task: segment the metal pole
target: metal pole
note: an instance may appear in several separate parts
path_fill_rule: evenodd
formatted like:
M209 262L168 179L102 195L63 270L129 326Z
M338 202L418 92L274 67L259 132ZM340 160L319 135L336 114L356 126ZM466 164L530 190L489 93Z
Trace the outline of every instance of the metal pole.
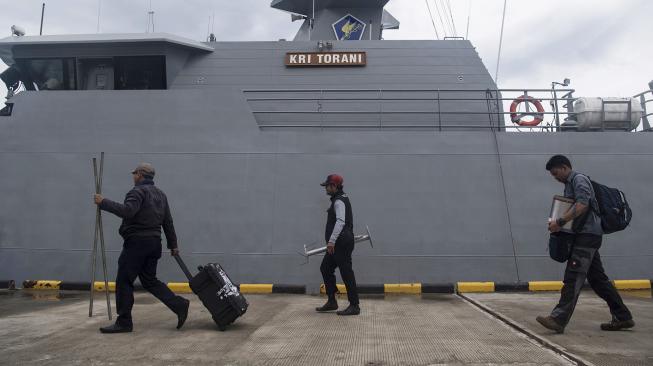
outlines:
M552 87L554 103L555 115L556 126L556 130L559 130L560 128L559 108L558 105L557 91L555 89L555 83L552 83Z
M43 3L42 6L42 10L40 26L40 35L42 35L43 25L44 15L45 3Z
M366 241L369 241L371 247L374 248L371 234L368 226L366 226L366 234L356 235L354 237L354 242L355 244ZM309 250L305 244L304 248L304 252L302 255L307 258L315 255L327 252L327 248L326 246Z
M499 99L499 89L495 89L495 102L497 110L497 132L498 130L499 132L502 122L505 127L505 115L502 114L503 107ZM493 130L493 127L491 127L491 130ZM498 143L497 141L497 145L498 147ZM497 146L497 150L498 152L498 148Z
M109 320L112 320L112 313L110 299L110 294L108 282L105 244L103 232L103 228L101 211L98 205L97 211L98 213L99 233L101 250L103 269L106 299L108 316ZM99 181L98 188L98 193L101 194L102 192L103 168L104 164L104 152L101 152L100 165Z
M647 94L642 94L640 97L640 102L643 108L643 115L642 119L643 125L643 131L647 131L651 130L651 126L648 120L648 115L646 103L646 99L645 95Z
M93 313L94 286L95 281L96 267L97 247L99 232L99 215L98 217L99 207L96 211L95 233L92 251L91 266L92 267L91 272L90 296L89 311L89 317L92 317ZM99 190L98 183L98 178L97 163L96 158L92 158L92 162L94 175L95 189L96 194Z
M530 114L530 103L529 99L528 90L524 90L523 96L524 95L525 97L525 110L527 115Z
M112 320L112 314L110 302L110 298L107 274L106 255L105 250L102 220L101 211L98 205L96 209L96 220L94 240L92 254L92 269L89 310L89 317L92 317L93 313L93 306L96 272L97 250L98 238L100 243L104 278L105 290L109 320ZM102 181L104 161L104 151L101 154L99 174L98 176L97 158L92 159L95 182L95 190L96 194L101 194Z
M485 93L486 100L486 106L488 114L489 126L490 124L490 129L493 129L493 115L494 115L491 109L491 102L494 98L492 94L492 91L488 88Z

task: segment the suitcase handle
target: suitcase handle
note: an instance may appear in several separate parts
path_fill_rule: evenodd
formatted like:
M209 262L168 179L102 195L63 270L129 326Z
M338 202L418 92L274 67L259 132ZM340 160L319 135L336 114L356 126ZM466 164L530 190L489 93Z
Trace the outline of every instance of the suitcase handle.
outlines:
M189 281L193 278L193 276L190 272L185 264L179 255L178 254L173 256L184 273Z

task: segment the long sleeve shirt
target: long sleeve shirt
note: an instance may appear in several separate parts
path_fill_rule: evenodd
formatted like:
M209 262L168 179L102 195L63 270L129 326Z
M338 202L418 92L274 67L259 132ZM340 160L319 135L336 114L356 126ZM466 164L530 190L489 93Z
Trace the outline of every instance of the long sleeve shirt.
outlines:
M345 204L339 200L334 201L334 208L336 216L336 222L333 231L329 240L330 243L335 243L343 229L345 225L346 213Z

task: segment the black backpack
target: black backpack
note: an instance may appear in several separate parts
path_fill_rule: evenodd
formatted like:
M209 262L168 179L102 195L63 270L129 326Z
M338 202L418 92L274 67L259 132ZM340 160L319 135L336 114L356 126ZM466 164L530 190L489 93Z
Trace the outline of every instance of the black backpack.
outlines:
M632 211L627 201L624 193L618 189L608 187L594 181L590 180L598 203L598 208L599 212L597 212L601 219L601 224L604 234L608 234L623 230L629 225L632 217Z
M590 204L591 209L600 217L602 229L604 234L608 234L624 230L630 223L632 216L632 212L627 201L624 193L618 189L608 187L594 181L588 176L581 174L577 174L587 178L591 183L593 192L599 207L594 207L594 205ZM578 232L584 225L589 215L589 210L581 217L574 220L573 232Z

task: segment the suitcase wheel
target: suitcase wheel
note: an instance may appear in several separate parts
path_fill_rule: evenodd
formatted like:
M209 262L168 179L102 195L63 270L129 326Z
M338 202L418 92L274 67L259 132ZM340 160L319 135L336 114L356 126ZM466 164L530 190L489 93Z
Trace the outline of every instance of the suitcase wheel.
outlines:
M224 332L226 330L226 326L224 325L218 325L218 327L219 331Z

